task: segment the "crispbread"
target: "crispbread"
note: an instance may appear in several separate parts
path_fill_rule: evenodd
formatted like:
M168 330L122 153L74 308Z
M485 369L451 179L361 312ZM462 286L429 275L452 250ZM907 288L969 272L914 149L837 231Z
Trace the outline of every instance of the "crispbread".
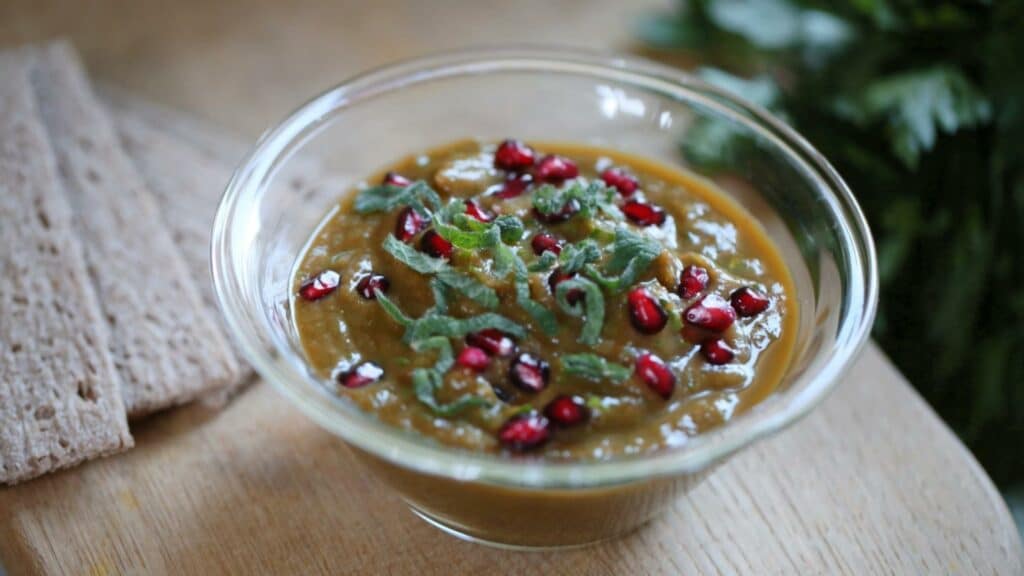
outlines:
M123 110L112 116L123 146L152 192L162 215L200 290L210 314L220 318L210 276L210 240L214 217L221 194L231 176L232 166L203 152L194 145L186 142L168 132L155 127L133 113ZM252 371L236 352L240 369L238 386L252 375Z
M107 350L108 339L96 297L83 261L82 249L74 233L70 209L60 187L55 161L33 100L27 64L21 55L0 53L0 246L0 369L0 483L10 484L131 447L133 442L128 430L117 372Z
M111 331L110 348L123 384L122 391L129 416L135 417L181 403L236 381L240 370L216 322L211 318L144 182L123 150L108 118L95 100L76 55L68 45L59 42L33 51L32 80L41 115L57 157L62 180L75 216L75 226L83 241L85 260Z

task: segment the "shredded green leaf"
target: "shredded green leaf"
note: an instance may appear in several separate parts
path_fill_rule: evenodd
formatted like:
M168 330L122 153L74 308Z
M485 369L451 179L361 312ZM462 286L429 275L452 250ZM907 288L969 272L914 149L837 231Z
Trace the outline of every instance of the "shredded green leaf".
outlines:
M559 257L560 267L564 273L569 274L575 273L582 269L586 264L598 261L601 255L601 251L597 245L593 240L587 239L575 244L567 244L563 249Z
M605 313L605 304L603 295L598 285L586 278L576 277L559 283L556 292L556 301L562 310L573 316L584 317L584 324L580 333L579 342L588 345L595 345L600 342ZM575 289L584 290L585 296L583 305L573 305L567 299L569 292Z
M578 214L584 218L593 216L597 212L602 212L617 219L622 217L621 211L614 204L616 193L615 188L606 186L602 181L593 181L586 184L577 182L562 188L557 188L551 185L543 185L533 192L533 207L542 214L548 215L558 213L568 204L574 201L578 203L580 209Z
M494 313L487 313L468 318L457 318L442 315L428 314L412 322L403 338L407 342L413 342L433 336L443 336L453 338L463 337L467 334L490 328L495 328L517 338L524 338L527 332L522 326L504 316Z
M399 240L392 235L388 235L383 244L383 248L390 254L401 262L414 270L423 274L434 274L447 267L447 262L439 258L434 258L416 250L410 246Z
M435 302L435 304L432 310L437 314L442 315L447 313L447 304L449 297L450 288L436 277L431 279L430 285Z
M358 193L354 205L356 212L363 214L375 212L389 212L400 206L412 206L423 215L430 216L423 204L428 204L435 210L440 209L441 205L440 197L425 181L419 180L403 188L389 185L384 185L367 188Z
M595 265L587 264L584 269L587 275L604 289L614 292L620 292L627 289L635 283L662 251L662 246L653 239L620 227L616 232L615 240L612 245L612 254L606 266L607 274L601 272Z
M408 316L379 289L375 289L374 292L377 301L387 314L399 324L407 328L414 324L414 320Z
M537 324L545 334L554 335L557 331L557 320L554 314L540 303L535 301L531 298L529 282L528 271L522 259L513 254L514 259L515 275L516 299L517 303Z
M609 380L615 383L621 383L630 377L632 371L627 367L611 362L600 356L588 353L570 354L561 357L561 363L563 371L568 374L577 375L593 381Z
M529 265L527 268L529 272L544 272L550 270L553 265L558 261L558 256L551 251L547 251L542 253L538 260Z
M499 303L498 296L494 289L465 274L461 273L450 267L446 267L438 271L436 279L461 293L475 302L489 309L493 309L497 307Z
M454 401L447 404L439 404L435 397L436 390L440 387L443 377L435 370L420 368L412 372L413 389L419 401L430 408L438 416L451 417L473 407L490 405L485 398L469 394L464 395Z
M517 244L523 237L525 233L525 228L521 220L514 216L508 215L504 215L496 218L494 222L495 226L500 230L500 235L502 242L512 245Z

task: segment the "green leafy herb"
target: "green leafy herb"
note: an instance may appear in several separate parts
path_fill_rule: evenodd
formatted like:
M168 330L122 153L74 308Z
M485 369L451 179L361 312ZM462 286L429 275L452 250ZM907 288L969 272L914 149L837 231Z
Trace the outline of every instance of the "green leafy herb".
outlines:
M529 272L544 272L550 270L558 260L558 256L554 253L550 251L545 251L536 261L530 264L527 268Z
M545 334L554 335L557 331L557 320L552 312L542 305L531 298L528 271L522 259L513 254L513 261L515 277L516 299L517 303L537 324Z
M387 185L371 187L360 191L357 196L354 205L356 212L363 214L375 212L389 212L400 206L412 206L423 215L430 215L424 207L424 203L436 210L441 207L441 200L437 193L425 182L421 180L413 183L403 188Z
M594 381L608 380L617 383L621 383L630 377L632 371L627 367L611 362L600 356L588 353L570 354L561 357L561 363L563 371L568 374L575 375Z
M411 327L415 321L408 316L379 289L375 289L374 292L378 303L392 319L404 327Z
M392 235L388 235L383 244L383 248L390 254L405 265L422 274L434 274L449 266L445 260L438 258L434 258L416 250L410 246L399 240Z
M586 264L598 261L601 256L601 252L597 244L592 240L588 239L574 244L567 244L563 249L559 257L560 267L564 273L569 274L575 273L582 269Z
M525 228L521 220L515 216L507 215L503 215L496 218L494 222L495 226L499 229L502 242L512 245L517 244L523 237L525 233Z
M430 280L430 286L434 298L435 304L432 310L439 315L443 315L447 313L447 305L450 294L450 288L436 277Z
M579 341L584 344L595 345L600 342L605 313L605 304L603 295L598 285L582 276L559 282L556 292L556 301L562 310L571 315L584 317L584 324L580 334ZM585 295L583 307L579 304L573 305L568 300L568 292L575 289L582 290Z
M404 338L406 342L413 342L434 336L445 336L451 338L459 338L471 333L494 327L517 338L525 338L526 332L522 326L504 316L494 313L486 313L468 318L456 318L449 316L430 314L424 316L414 321L409 327Z
M449 417L457 415L470 408L490 405L484 397L467 394L447 404L439 404L436 399L435 392L441 385L443 376L436 371L430 369L420 368L414 370L412 374L413 389L419 401L430 408L437 416Z
M613 202L617 194L614 188L606 186L603 182L594 181L586 184L577 182L563 188L559 188L546 184L534 191L532 204L534 208L542 214L549 215L557 213L570 203L575 201L579 206L579 216L584 218L591 217L599 211L618 219L622 218L621 212Z
M499 303L498 296L494 289L467 275L460 273L449 266L438 271L436 279L448 286L458 291L475 302L489 309L493 309L497 307Z
M587 275L602 287L613 292L619 292L627 289L634 284L650 265L661 253L663 248L657 241L644 235L636 233L624 228L618 228L612 246L612 254L606 266L607 274L603 273L595 266L588 264L585 269Z

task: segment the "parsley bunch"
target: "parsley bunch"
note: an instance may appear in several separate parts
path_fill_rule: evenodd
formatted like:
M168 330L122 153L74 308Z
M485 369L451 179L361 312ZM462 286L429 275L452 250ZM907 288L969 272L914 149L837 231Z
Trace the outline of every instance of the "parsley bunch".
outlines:
M699 71L706 79L781 114L830 159L854 190L870 221L878 245L882 286L880 312L874 335L894 362L968 444L998 483L1024 482L1024 260L1024 76L1015 68L1024 48L1024 0L979 1L867 0L840 3L809 0L686 0L670 18L660 14L643 23L639 33L652 51L683 50L713 67ZM696 164L713 167L716 159L745 152L721 125L704 124L691 133L681 150Z

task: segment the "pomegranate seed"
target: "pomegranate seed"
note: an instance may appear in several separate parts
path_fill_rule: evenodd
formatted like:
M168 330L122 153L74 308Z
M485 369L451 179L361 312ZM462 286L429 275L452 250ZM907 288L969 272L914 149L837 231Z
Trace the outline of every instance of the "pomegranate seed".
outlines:
M663 209L652 204L647 203L635 200L630 200L624 205L622 209L627 218L636 224L644 227L663 224L666 219L666 214Z
M752 317L764 311L769 307L770 301L767 296L754 288L748 286L739 288L732 293L730 298L732 306L736 311L740 317Z
M677 288L677 292L682 298L687 299L694 298L706 288L709 282L709 276L708 272L705 268L693 265L689 265L685 267L680 276L680 283Z
M407 242L426 227L426 219L420 214L410 207L406 207L399 213L395 229L395 236L403 242Z
M554 425L562 427L571 427L582 423L589 419L589 411L583 399L578 396L561 395L555 398L547 404L544 410L544 414Z
M507 178L502 184L500 190L492 194L502 199L507 199L517 197L524 193L532 182L532 175L528 174L515 174Z
M628 293L627 298L630 319L635 329L644 334L655 334L661 331L666 325L668 316L657 300L653 297L645 287L635 287Z
M338 286L340 282L340 274L332 270L327 269L320 272L302 283L299 289L299 293L302 298L308 301L313 301L318 300L332 293Z
M453 245L434 230L430 230L425 233L421 239L420 246L421 250L432 257L439 258L450 259L453 251Z
M552 295L557 295L557 286L563 282L576 277L577 273L566 274L561 268L557 268L548 276L548 285ZM585 298L585 294L581 289L573 288L568 291L566 298L570 305L575 305L580 302Z
M545 214L536 209L533 210L534 216L542 222L549 224L556 224L567 221L580 211L580 207L579 203L575 198L568 202L557 212L549 214Z
M458 364L477 372L481 372L487 368L490 362L490 358L486 352L480 348L472 346L466 346L460 352L456 360Z
M372 273L362 278L357 284L356 287L357 292L365 299L371 300L376 298L375 290L380 290L383 294L388 291L390 284L389 280L383 275Z
M399 187L403 188L412 184L412 181L398 173L394 171L389 171L385 176L382 183L384 185Z
M530 392L539 392L547 387L550 372L550 368L547 362L528 353L521 353L513 362L510 368L510 376L512 381L518 388Z
M577 165L571 159L556 155L547 155L540 160L536 168L534 173L537 179L544 182L550 182L555 183L574 178L578 176L579 171Z
M510 356L516 351L516 344L514 340L506 334L497 329L489 328L476 333L467 335L466 340L467 344L473 347L480 348L490 355L503 357Z
M548 250L558 256L561 253L562 247L561 241L551 234L545 233L538 233L531 239L531 246L535 254L539 256Z
M658 357L650 353L644 353L637 357L635 365L635 372L648 387L664 399L671 398L677 379L668 366Z
M623 169L614 167L605 170L601 175L602 180L609 186L616 188L622 196L629 197L635 192L639 185L638 180Z
M531 412L512 417L499 429L498 438L502 445L515 452L522 452L537 448L546 443L550 436L550 423L545 417L535 412Z
M513 171L520 171L533 166L535 159L535 153L533 149L521 141L513 139L505 139L498 147L495 153L494 164L497 168Z
M375 363L367 361L359 364L341 373L337 376L337 380L343 387L351 389L360 388L380 380L384 373L383 369Z
M719 296L710 294L690 306L684 311L683 316L685 323L714 332L721 332L729 328L735 320L736 314L728 302Z
M493 216L485 211L475 202L471 200L465 200L465 214L470 217L482 222L489 222L493 220Z
M701 343L700 350L702 355L708 363L715 365L721 365L726 364L732 361L735 355L734 351L720 338L710 338Z

